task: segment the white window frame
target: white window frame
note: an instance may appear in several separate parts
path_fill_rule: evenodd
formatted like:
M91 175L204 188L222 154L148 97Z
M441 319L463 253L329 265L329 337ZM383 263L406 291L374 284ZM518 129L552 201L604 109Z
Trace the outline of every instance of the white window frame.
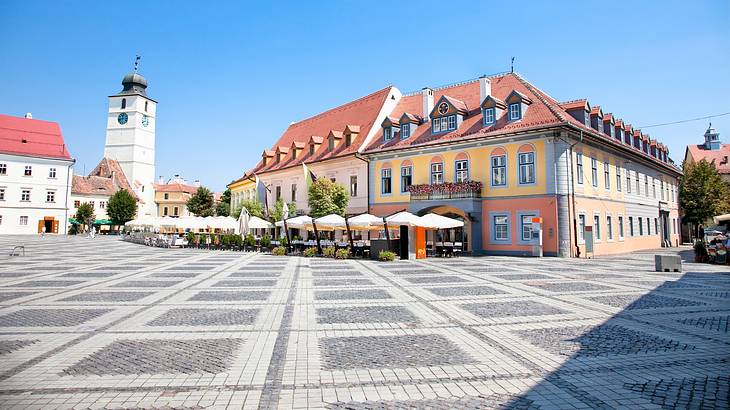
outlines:
M390 141L392 138L392 128L390 127L385 127L384 130L384 140L386 141ZM313 147L313 144L310 148L310 154L311 152L311 147Z
M7 173L7 164L5 163L0 163L0 175L6 175Z
M616 188L618 192L622 192L622 176L621 167L617 164L615 165L616 177Z
M6 188L4 187L0 187L0 201L4 201L5 199L5 192Z
M593 217L593 230L594 238L595 242L599 242L602 240L601 237L601 218L600 214L594 214Z
M30 202L31 200L32 190L30 189L21 189L21 202ZM27 194L27 199L25 199L26 197Z
M494 241L509 241L509 215L493 215L494 237ZM498 223L498 220L503 221L503 223ZM498 228L503 228L504 228L503 232ZM504 236L500 235L503 233Z
M490 157L492 170L491 175L491 186L501 187L507 185L507 160L506 155L494 155ZM501 183L497 183L496 178L500 172L501 170Z
M514 121L522 119L521 118L521 108L520 103L512 103L509 105L509 109L510 121Z
M534 184L536 180L535 171L535 155L534 150L530 152L518 153L519 173L519 184L523 185L530 184Z
M520 225L520 232L522 242L527 242L532 241L532 219L536 215L521 215ZM525 234L525 233L527 233L527 238Z
M391 176L392 171L391 168L383 168L381 171L381 195L388 195L392 194L392 174ZM385 183L386 180L388 180L388 192L385 191L386 184Z
M449 115L447 118L448 125L448 129L451 130L455 130L457 127L457 120L456 115Z
M593 187L598 187L598 183L597 164L597 160L595 157L591 157L591 169L592 183Z
M614 241L613 226L613 219L612 215L606 215L606 237L607 241L612 242Z
M624 228L625 230L624 223L624 219L623 215L618 215L618 225L619 229L618 234L619 241L623 240L624 238L625 233Z
M585 228L586 224L585 213L579 213L578 216L578 242L582 244L585 243Z
M28 165L26 165L24 169L24 176L32 176L32 166Z
M486 108L484 111L484 124L486 125L493 124L495 121L495 108Z
M49 178L52 179L56 179L57 171L58 170L54 167L50 167L52 168L49 168Z
M608 161L604 161L603 167L604 169L604 183L605 187L603 187L607 190L610 190L611 186L610 169L610 165Z
M465 182L469 180L469 160L455 160L455 182Z
M409 188L412 184L412 166L401 166L401 181L400 179L401 187L401 193L405 193L408 192L408 186ZM407 176L409 178L409 182L408 184L404 183Z
M430 164L431 174L430 173L431 179L431 184L442 184L444 181L444 173L443 162L434 162Z
M28 224L29 217L24 215L19 217L19 225L23 226L27 226Z
M400 135L401 139L405 139L409 137L410 137L410 126L407 122L406 124L402 124L401 128L401 132Z
M48 203L55 203L55 193L57 193L53 190L47 190L47 194L46 201Z
M358 186L357 175L351 175L350 178L350 197L355 197L357 196ZM296 187L296 184L292 186Z
M581 186L584 182L583 158L583 157L582 153L576 153L576 182Z

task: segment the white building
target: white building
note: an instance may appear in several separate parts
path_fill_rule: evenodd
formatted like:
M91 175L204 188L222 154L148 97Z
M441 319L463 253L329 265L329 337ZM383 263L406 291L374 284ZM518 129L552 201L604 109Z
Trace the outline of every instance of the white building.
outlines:
M89 203L94 211L95 220L109 220L106 207L111 196L121 189L129 191L132 195L136 197L120 165L117 161L107 158L103 158L97 166L90 172L88 176L73 175L71 194L71 205L70 214L72 218L76 215L79 207L82 203ZM110 225L101 225L100 230L108 230ZM143 206L138 200L138 209Z
M117 94L109 96L109 103L104 157L118 162L135 194L141 199L140 207L138 211L138 215L157 215L154 192L155 174L155 146L156 102L146 95L147 82L145 78L137 73L136 70L128 74L122 79L123 90Z
M65 234L67 227L66 221L69 216L70 189L74 159L72 159L64 142L59 125L54 122L34 120L29 113L25 118L0 115L0 234L36 234L42 232Z

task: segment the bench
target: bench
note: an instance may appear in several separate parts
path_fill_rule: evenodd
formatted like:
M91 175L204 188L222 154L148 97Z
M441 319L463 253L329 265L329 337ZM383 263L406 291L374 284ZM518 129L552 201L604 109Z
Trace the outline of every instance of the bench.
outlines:
M682 265L680 256L676 255L655 255L655 270L658 272L682 272Z

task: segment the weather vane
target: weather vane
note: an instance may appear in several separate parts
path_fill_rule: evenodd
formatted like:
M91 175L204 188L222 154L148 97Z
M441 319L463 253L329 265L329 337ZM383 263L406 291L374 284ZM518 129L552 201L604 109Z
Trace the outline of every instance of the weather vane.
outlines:
M511 72L514 73L514 63L515 57L511 57Z
M136 55L134 66L134 72L136 73L138 70L139 60L140 62L141 57L140 55Z

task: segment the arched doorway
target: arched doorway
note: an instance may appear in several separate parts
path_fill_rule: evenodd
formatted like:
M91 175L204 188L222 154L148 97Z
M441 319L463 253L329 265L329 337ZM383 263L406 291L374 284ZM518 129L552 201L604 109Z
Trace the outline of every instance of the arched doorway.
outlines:
M462 242L464 252L473 252L472 228L471 217L462 209L450 206L442 205L422 209L416 214L422 216L429 213L433 213L465 222L463 228L457 228L434 231L428 231L426 241L441 242Z

